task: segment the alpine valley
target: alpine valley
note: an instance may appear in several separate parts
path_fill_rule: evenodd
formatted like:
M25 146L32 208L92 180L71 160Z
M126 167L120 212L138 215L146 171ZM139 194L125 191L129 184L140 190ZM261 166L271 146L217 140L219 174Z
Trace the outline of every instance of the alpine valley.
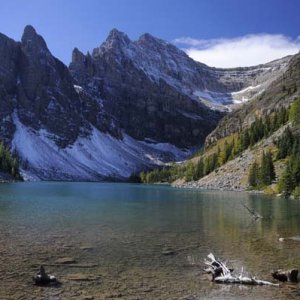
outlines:
M147 33L134 42L126 34L114 29L110 32L105 42L85 55L75 47L72 54L72 61L68 67L52 55L43 39L32 26L27 26L19 43L0 33L0 136L5 145L19 158L21 175L26 180L79 180L98 181L107 179L116 180L124 180L143 170L149 170L176 161L187 159L205 144L210 145L251 125L256 116L264 116L282 106L287 107L299 94L299 54L279 59L266 64L250 67L227 69L213 68L193 60L187 54L170 43L154 37Z

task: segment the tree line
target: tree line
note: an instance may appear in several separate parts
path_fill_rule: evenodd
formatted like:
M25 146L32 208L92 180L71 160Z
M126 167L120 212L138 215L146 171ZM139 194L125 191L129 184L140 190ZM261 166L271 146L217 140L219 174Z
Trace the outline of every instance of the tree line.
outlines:
M4 144L1 140L0 142L0 170L13 176L14 178L19 179L20 179L19 168L19 162L17 157L16 154L11 154L11 153L8 147L4 145Z
M232 137L230 142L228 137L222 146L216 145L217 150L213 153L209 155L205 155L205 152L209 149L204 149L203 153L196 162L190 161L183 165L178 165L176 164L170 167L165 167L161 169L155 169L149 172L142 172L140 175L140 179L143 183L166 182L171 182L179 178L185 177L186 181L194 181L198 180L212 172L223 165L228 161L240 155L242 152L251 147L264 138L268 137L277 130L289 120L290 109L283 107L269 114L264 118L256 118L254 122L249 127L242 130L234 136Z
M300 137L296 135L291 132L290 128L287 128L281 137L276 142L278 149L276 159L285 159L285 169L282 175L279 180L278 187L279 192L282 193L285 197L289 197L293 193L296 197L300 196Z
M278 191L288 198L292 194L298 197L300 196L300 136L293 133L290 127L288 126L277 140L273 141L277 148L277 153L273 160L284 160L285 169L278 183ZM256 161L251 166L248 179L250 187L257 188L271 184L275 178L274 168L272 154L269 152L263 154L260 167ZM294 128L300 127L300 98L292 103L288 111L288 119Z

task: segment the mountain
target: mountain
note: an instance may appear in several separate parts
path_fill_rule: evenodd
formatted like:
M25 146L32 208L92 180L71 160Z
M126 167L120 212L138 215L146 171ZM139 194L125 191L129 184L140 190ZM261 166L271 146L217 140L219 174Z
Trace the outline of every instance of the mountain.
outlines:
M256 97L228 114L221 120L216 128L207 136L204 149L196 156L179 164L175 164L170 167L142 174L141 178L143 182L167 181L178 187L230 190L237 190L256 189L270 193L276 193L280 192L287 196L300 197L300 191L300 108L300 52L290 58L283 73L274 80Z
M234 133L250 125L254 121L256 117L263 117L275 110L281 107L288 107L293 101L299 97L300 91L300 52L289 59L289 61L285 68L285 70L280 76L276 76L272 83L267 86L258 97L254 98L253 100L246 103L223 118L214 131L207 136L206 140L207 147L211 144L224 137Z
M26 179L85 180L102 180L106 178L125 178L136 172L188 157L196 148L203 144L207 136L217 125L224 113L259 95L284 73L291 58L287 57L267 64L248 68L223 69L213 68L194 61L183 52L171 44L147 34L142 35L137 41L131 41L127 35L115 29L110 32L105 42L90 53L84 54L75 48L72 54L72 61L69 68L51 54L44 40L31 25L25 27L21 42L17 42L0 33L0 129L1 139L17 153L21 160L21 172Z

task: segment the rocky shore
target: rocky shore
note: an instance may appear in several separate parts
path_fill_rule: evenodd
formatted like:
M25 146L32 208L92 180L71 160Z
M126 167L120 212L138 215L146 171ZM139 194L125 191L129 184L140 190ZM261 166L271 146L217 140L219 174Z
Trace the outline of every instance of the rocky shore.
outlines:
M15 181L15 179L10 174L0 171L0 183L6 183Z
M263 140L250 149L245 150L242 154L234 159L229 161L224 165L214 171L206 176L197 181L193 181L187 182L183 179L176 180L172 184L173 187L180 188L195 188L212 190L241 191L245 191L248 187L248 173L251 165L255 159L259 162L262 152L274 147L273 141L282 135L288 124L281 128L268 138ZM276 162L275 165L276 173L278 178L282 171L282 167L280 162Z
M254 158L254 154L251 150L246 150L243 154L235 159L230 161L226 164L204 177L197 181L186 182L183 180L178 180L172 183L172 187L183 188L194 188L214 190L239 191L245 191L248 186L247 175L248 177L248 170Z

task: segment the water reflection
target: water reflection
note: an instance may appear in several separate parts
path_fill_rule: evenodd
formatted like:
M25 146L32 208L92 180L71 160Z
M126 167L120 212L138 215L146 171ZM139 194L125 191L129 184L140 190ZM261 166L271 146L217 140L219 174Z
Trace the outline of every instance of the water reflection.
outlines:
M25 252L42 260L46 256L54 259L56 254L65 251L81 260L97 263L102 274L113 274L121 271L130 274L134 271L138 279L145 274L152 274L160 282L168 282L168 291L175 298L182 292L194 294L200 290L210 299L219 297L225 293L234 293L236 299L244 297L244 287L210 286L207 281L195 278L195 272L199 271L204 257L210 252L229 260L235 269L243 268L252 274L267 279L272 269L282 268L286 269L300 265L299 242L290 240L279 242L279 237L300 236L300 202L244 193L226 192L212 192L174 189L166 186L153 186L99 183L45 183L26 183L4 184L0 186L0 223L3 243L9 243L16 248L25 247ZM241 203L258 212L264 218L255 221ZM177 253L173 256L162 256L162 250L166 247L171 247ZM92 251L80 251L80 245L91 244ZM32 260L27 257L19 266L30 264ZM2 257L11 263L11 253L6 249L7 257ZM262 297L264 292L255 289L256 297ZM267 294L271 297L275 295L271 290ZM190 285L189 289L185 288L188 281ZM105 289L105 282L101 288Z

